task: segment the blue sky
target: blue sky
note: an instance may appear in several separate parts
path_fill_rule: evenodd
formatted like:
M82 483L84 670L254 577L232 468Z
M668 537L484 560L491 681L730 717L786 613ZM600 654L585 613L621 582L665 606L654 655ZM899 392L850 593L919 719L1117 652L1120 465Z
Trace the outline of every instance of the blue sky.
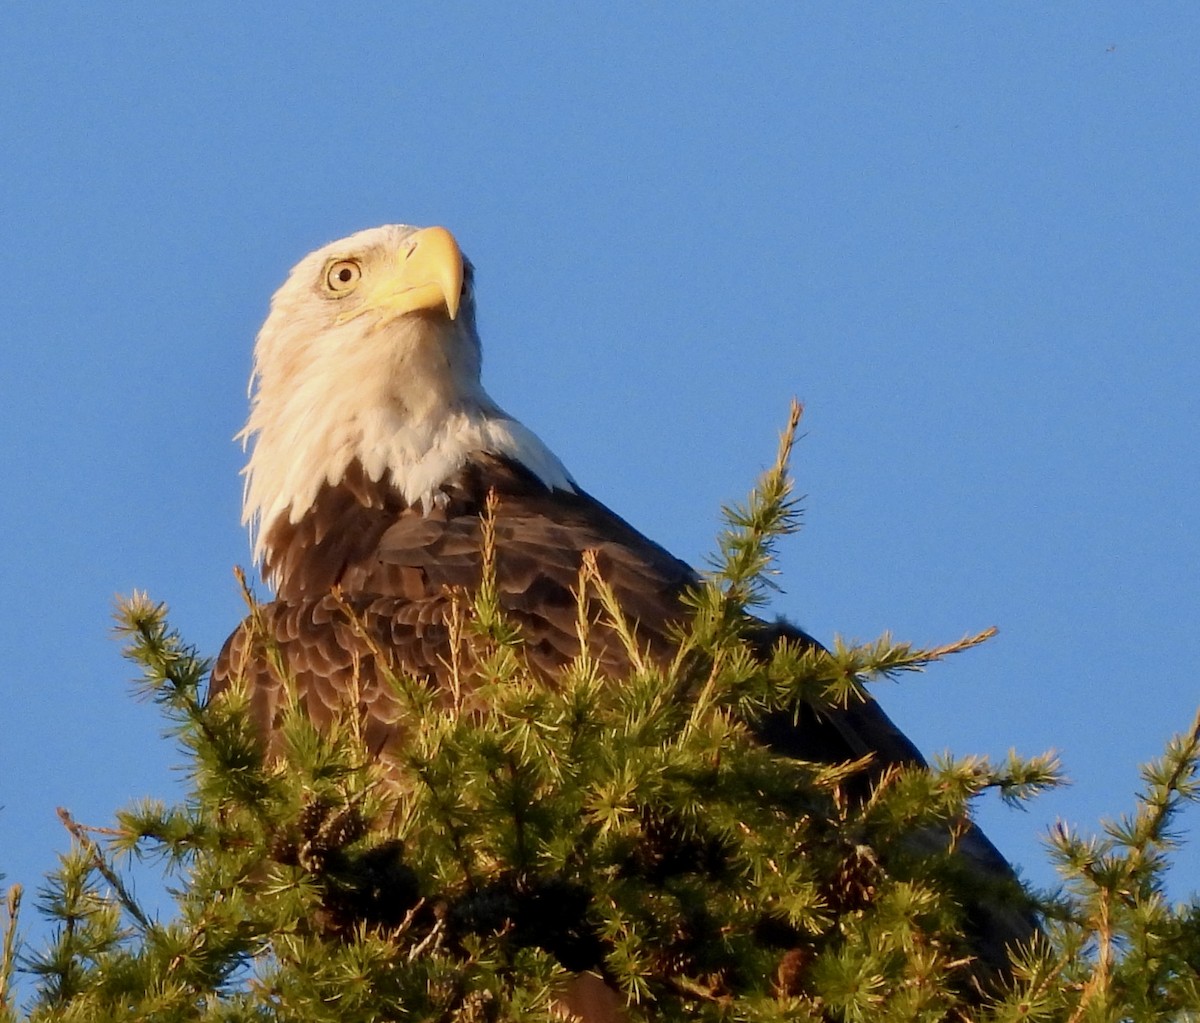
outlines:
M1191 654L1200 613L1196 527L1200 293L1200 9L1191 4L599 4L273 5L5 4L0 54L0 260L4 283L0 404L5 584L0 590L0 871L32 887L67 842L54 806L97 824L133 797L176 793L178 756L152 708L134 702L110 627L112 595L140 588L171 605L175 626L214 654L243 610L231 569L250 560L239 518L241 453L231 439L243 421L251 345L272 291L305 252L359 228L389 221L448 225L477 264L486 380L495 398L548 441L586 488L677 554L698 563L712 546L721 503L740 498L770 458L792 394L808 405L794 470L806 499L805 530L783 547L781 612L821 637L872 638L884 631L928 645L997 624L998 639L928 674L879 691L886 708L927 753L1061 752L1074 785L1019 813L984 804L984 827L1035 882L1052 880L1040 837L1057 817L1084 827L1130 807L1139 764L1190 723L1200 698ZM1200 854L1189 848L1176 881L1180 897L1195 887Z

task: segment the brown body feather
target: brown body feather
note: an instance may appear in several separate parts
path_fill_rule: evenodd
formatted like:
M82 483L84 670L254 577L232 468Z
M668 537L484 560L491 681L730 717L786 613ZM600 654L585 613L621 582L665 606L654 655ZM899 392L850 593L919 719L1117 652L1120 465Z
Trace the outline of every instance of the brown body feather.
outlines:
M675 632L689 612L681 597L698 579L693 570L585 493L549 489L516 462L481 453L442 486L443 501L428 512L408 505L386 482L370 480L355 462L339 485L325 485L310 510L296 523L278 520L267 533L265 574L281 579L275 600L260 609L266 633L295 677L301 699L317 723L327 722L346 697L351 672L357 672L365 719L381 753L398 740L399 706L375 675L372 645L388 653L394 668L443 687L448 683L451 618L456 598L472 594L481 582L482 521L489 492L495 493L496 581L500 605L520 629L527 662L549 682L579 651L576 595L584 552L595 552L599 571L653 659L665 662L676 652ZM831 763L874 754L878 770L897 763L924 763L919 752L873 700L796 725L789 716L764 722L764 738L787 754ZM229 639L213 673L214 694L239 670L250 677L255 716L266 735L273 733L282 690L268 659L251 647L249 621ZM589 634L589 651L612 677L621 677L630 667L623 641L598 620ZM815 644L806 634L785 623L762 625L763 648L782 637ZM349 608L370 633L370 641L358 634L345 609Z
M450 671L451 621L456 600L472 595L482 581L482 519L489 492L495 493L496 581L500 605L521 631L524 654L531 667L548 680L579 652L576 595L584 551L595 551L598 567L652 656L665 660L673 653L672 629L686 612L680 597L695 580L693 571L586 494L549 489L516 462L480 454L442 486L439 504L428 512L408 505L387 483L371 481L355 462L339 485L325 485L310 510L297 522L277 521L265 538L267 573L280 579L276 600L260 609L264 631L294 676L301 700L316 723L325 724L345 699L356 674L369 743L383 755L401 738L401 710L389 687L377 677L372 646L387 652L394 669L445 687ZM272 736L281 706L283 687L248 620L228 641L212 674L215 694L240 672L250 681L253 713L264 735ZM605 626L597 624L589 638L589 650L614 677L629 671L623 642ZM366 627L372 638L361 637L355 624Z
M384 758L404 740L402 705L376 671L374 648L386 652L394 668L443 688L448 683L452 624L456 599L471 594L481 581L482 519L489 490L495 492L496 579L500 604L520 628L527 662L549 682L578 652L576 590L584 551L596 551L599 569L652 657L665 662L675 651L674 631L688 612L680 597L696 579L695 572L585 493L549 489L516 462L479 454L441 488L444 499L428 513L408 505L387 483L371 481L355 463L340 484L323 488L312 508L297 523L277 522L266 537L267 571L281 579L276 600L261 608L263 630L295 679L301 701L318 727L328 723L357 689L367 745ZM758 727L761 739L782 753L810 760L838 762L873 754L872 778L892 764L924 764L921 754L872 699L843 709L770 717ZM214 694L242 673L250 683L253 715L270 743L282 706L284 687L248 621L227 642L212 676ZM994 906L986 899L973 909L976 952L992 969L1004 971L1006 944L1030 939L1037 927L1026 912ZM1012 869L981 831L972 825L958 843L966 864L984 879L1012 880ZM612 677L630 669L624 645L604 624L593 626L588 647ZM786 623L763 625L764 646L781 637L816 642Z

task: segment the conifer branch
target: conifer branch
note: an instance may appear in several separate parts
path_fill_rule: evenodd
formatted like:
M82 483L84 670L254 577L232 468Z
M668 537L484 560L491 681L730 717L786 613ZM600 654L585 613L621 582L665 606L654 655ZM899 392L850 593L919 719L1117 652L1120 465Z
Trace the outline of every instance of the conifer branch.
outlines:
M20 884L12 884L5 893L5 909L6 913L0 950L0 1019L7 1023L15 1018L16 1008L11 996L11 983L16 960L17 932L23 889Z
M230 667L230 676L235 682L244 679L250 658L256 656L264 657L274 679L290 693L294 688L294 682L290 676L277 635L268 625L263 614L263 606L254 593L241 566L235 566L233 570L243 601L246 606L249 622L248 627L244 625L247 641L240 646L234 644L233 651L237 661Z
M957 641L932 648L915 648L908 643L894 641L889 633L885 633L875 642L861 645L847 644L840 637L836 637L832 657L842 670L850 670L858 676L892 679L904 672L920 672L933 664L982 644L994 637L998 631L994 626L975 634L969 634Z
M973 835L966 808L986 788L1013 802L1056 782L1061 769L1054 757L946 760L929 769L859 760L817 764L782 756L754 737L765 715L812 715L865 700L871 681L925 668L987 639L994 629L928 649L881 639L824 650L746 613L769 589L773 543L799 522L787 469L801 412L795 404L772 467L729 521L714 575L693 593L696 616L666 667L643 648L591 555L581 565L575 611L580 653L551 688L514 652L521 637L498 604L493 503L480 526L485 563L481 592L448 597L450 696L397 672L373 609L337 593L336 627L351 630L378 665L377 681L393 690L402 752L380 771L369 766L360 721L338 716L321 732L303 711L265 616L240 577L251 613L240 640L255 646L254 672L277 671L293 704L282 711L278 758L266 763L253 739L245 686L207 707L200 697L205 663L166 626L165 608L136 593L118 618L150 691L183 739L192 789L178 806L144 803L120 814L116 829L82 829L39 903L57 926L50 951L27 961L40 986L29 1018L37 1022L135 1019L232 1023L288 1018L311 1023L361 1023L381 1019L549 1023L571 975L593 970L629 999L628 1019L790 1021L1185 1019L1200 1011L1200 905L1171 909L1162 896L1180 809L1199 795L1200 720L1147 771L1137 809L1092 840L1061 830L1054 843L1067 885L1049 909L1048 937L1021 953L1010 992L980 988L964 905L977 904L987 884L961 865ZM176 921L150 925L97 843L111 856L146 839L158 843L181 884ZM629 679L604 679L596 626L606 642L619 638L636 665ZM16 906L11 902L0 973L0 1022L16 956ZM997 893L996 907L1025 909L1021 892Z
M635 672L640 673L647 671L645 655L636 635L636 631L621 607L615 591L599 569L596 552L592 550L587 550L582 553L581 574L590 590L594 590L600 602L604 621L616 633Z
M467 614L464 595L456 591L451 596L447 617L448 655L442 662L447 670L447 682L451 695L451 705L455 712L462 710L467 681L467 666L468 660L466 654L467 630Z
M495 488L489 488L486 496L484 510L480 518L480 549L481 571L475 602L477 620L486 632L492 632L504 616L500 604L497 574L496 517L499 500Z
M100 874L113 890L124 909L136 922L143 933L147 932L153 927L152 923L137 902L120 877L108 862L98 844L91 839L85 827L76 822L66 808L60 807L56 811L59 819L78 844L96 871Z
M800 512L799 503L793 496L793 485L789 467L797 430L803 414L803 406L792 398L787 425L781 433L773 466L762 474L743 505L732 505L723 509L728 525L718 537L719 554L713 563L722 588L723 609L719 614L727 629L748 608L760 605L766 600L768 589L776 588L770 577L775 548L779 539L799 529Z

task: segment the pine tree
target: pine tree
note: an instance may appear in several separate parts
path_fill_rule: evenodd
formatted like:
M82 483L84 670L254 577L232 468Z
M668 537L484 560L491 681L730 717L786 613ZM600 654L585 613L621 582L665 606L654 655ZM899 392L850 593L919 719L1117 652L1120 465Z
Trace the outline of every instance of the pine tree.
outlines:
M977 756L882 772L862 794L864 763L816 764L774 755L754 739L752 725L764 715L859 699L871 682L924 668L986 640L989 632L930 650L890 640L823 651L781 644L767 662L751 654L748 613L769 596L773 547L799 520L787 467L797 412L772 467L730 521L675 663L665 668L638 657L637 638L592 562L585 563L579 589L599 593L637 668L617 685L603 678L586 650L552 690L522 666L520 634L504 619L488 581L461 608L458 639L479 649L449 700L400 675L389 681L411 710L411 738L405 763L384 777L350 712L321 734L295 706L284 715L285 759L267 761L250 723L244 691L205 703L208 663L169 626L165 607L137 594L120 605L117 622L146 693L161 706L186 759L189 793L175 806L148 801L121 811L108 829L85 828L64 814L73 844L38 896L38 910L54 923L54 938L44 950L17 950L18 889L9 891L0 963L0 1021L248 1021L547 1020L561 1018L557 1005L576 972L599 969L627 1003L631 1020L1091 1020L1200 1018L1200 906L1169 906L1164 893L1178 813L1199 794L1200 720L1147 769L1135 810L1089 840L1058 829L1052 840L1064 887L1040 898L1047 935L1018 956L1007 985L980 986L963 907L980 896L956 865L952 839L976 797L990 789L1017 803L1058 782L1058 764L1046 756L994 764ZM140 906L123 878L143 862L158 863L175 890L176 912L157 921ZM36 988L27 1007L14 1005L13 969L28 971ZM950 844L913 842L912 835L950 834Z

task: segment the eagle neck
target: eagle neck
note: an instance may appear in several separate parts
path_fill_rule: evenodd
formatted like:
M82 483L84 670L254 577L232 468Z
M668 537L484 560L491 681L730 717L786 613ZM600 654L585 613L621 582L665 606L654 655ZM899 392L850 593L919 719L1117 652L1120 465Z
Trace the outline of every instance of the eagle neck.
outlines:
M460 537L477 529L490 492L500 494L502 505L512 500L544 502L563 490L548 486L525 465L507 457L477 453L440 485L435 499L427 507L409 502L389 478L372 479L359 459L352 460L338 481L323 485L306 511L295 521L281 514L261 535L263 575L284 601L306 600L325 595L335 586L350 587L351 591L383 585L383 591L394 597L397 585L404 583L404 571L392 579L380 562L380 544L405 545L412 551L425 546L437 546L448 529Z
M328 488L341 488L359 497L370 489L369 507L377 505L379 493L394 493L398 507L413 508L427 514L445 503L446 485L476 456L499 456L522 467L547 488L574 492L577 486L561 462L535 434L489 402L442 410L440 416L401 416L394 408L359 415L351 427L315 429L309 442L296 445L288 452L274 450L273 437L260 433L247 466L243 518L252 529L255 558L271 576L269 538L282 524L297 526L315 507L319 496Z

